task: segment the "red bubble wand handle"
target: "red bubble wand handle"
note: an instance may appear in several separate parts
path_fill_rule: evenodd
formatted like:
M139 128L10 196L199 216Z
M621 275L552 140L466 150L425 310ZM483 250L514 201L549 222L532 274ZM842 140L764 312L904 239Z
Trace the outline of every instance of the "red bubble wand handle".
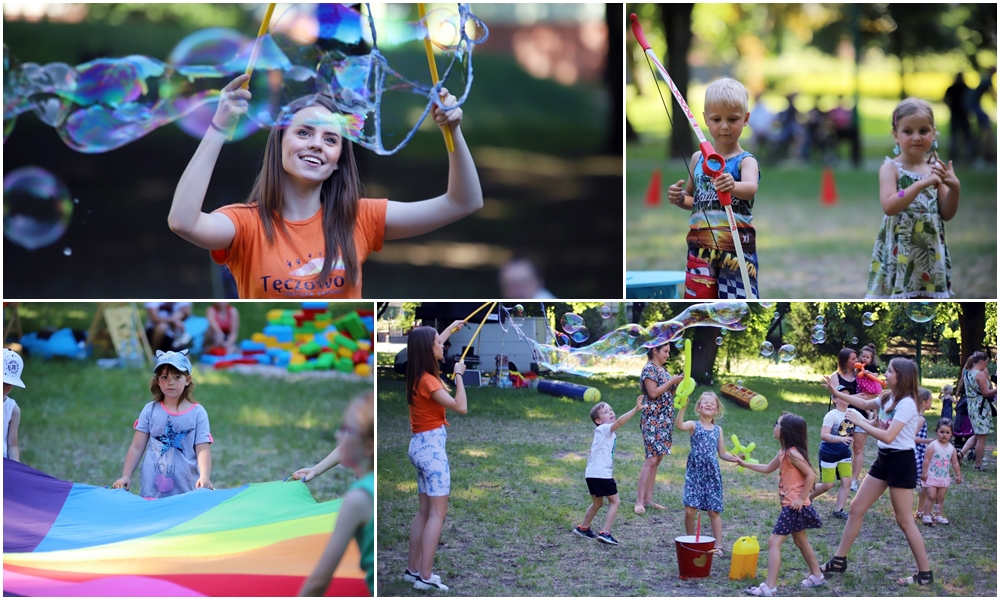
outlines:
M714 179L723 173L726 163L724 158L716 152L711 144L705 137L695 117L681 94L648 42L636 15L632 13L630 17L632 31L637 41L668 86L681 108L699 141L700 150L704 158L702 170L710 177ZM748 300L756 298L752 291L745 259L735 217L731 208L732 199L730 192L717 192L718 197L725 210L729 224L743 282Z

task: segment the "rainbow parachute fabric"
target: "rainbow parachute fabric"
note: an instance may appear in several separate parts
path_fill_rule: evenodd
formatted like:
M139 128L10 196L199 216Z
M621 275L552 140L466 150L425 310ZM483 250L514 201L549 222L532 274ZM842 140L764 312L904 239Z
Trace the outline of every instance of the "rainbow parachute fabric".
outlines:
M341 500L317 503L302 482L254 483L227 490L199 490L169 498L148 501L131 493L64 481L7 458L3 459L3 593L10 596L294 596L319 559L333 529ZM331 596L370 596L356 543L352 541L326 593Z

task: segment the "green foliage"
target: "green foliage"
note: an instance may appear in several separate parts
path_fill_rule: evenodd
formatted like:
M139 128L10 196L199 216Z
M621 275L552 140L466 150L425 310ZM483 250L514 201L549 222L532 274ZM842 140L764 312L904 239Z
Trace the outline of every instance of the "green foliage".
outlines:
M336 446L335 433L347 404L354 396L373 387L372 381L353 377L295 379L249 375L194 365L195 398L207 409L214 439L212 480L217 488L232 488L248 483L281 480L297 469L315 465ZM150 400L149 384L151 373L145 369L98 369L92 361L53 359L48 361L27 357L23 377L27 387L14 394L22 413L18 439L23 463L65 480L107 487L121 475L125 455L133 436L132 426L142 407ZM343 496L355 475L342 467L330 471L308 485L319 502Z
M722 542L728 554L713 559L712 577L694 582L679 580L672 539L685 534L682 499L690 435L674 430L672 453L659 464L653 498L667 510L648 509L643 517L633 513L638 477L645 460L637 417L619 428L613 469L622 503L612 530L622 545L611 549L571 534L590 502L583 475L594 429L586 419L591 404L543 395L528 389L471 388L468 415L449 414L448 455L451 466L451 497L433 569L459 596L616 597L637 596L736 597L751 581L729 581L730 549L738 536L754 535L762 542L757 575L763 579L768 559L767 539L779 511L776 474L737 473L733 464L721 462L724 502ZM407 457L409 430L403 381L395 377L380 377L378 384L378 544L377 592L379 596L421 596L399 577L407 560L409 527L418 505L414 470ZM968 469L964 484L950 487L947 502L950 527L921 528L937 583L923 592L938 596L996 596L996 553L983 552L983 564L970 568L967 546L995 548L996 536L996 518L996 476ZM852 550L849 573L828 577L826 585L814 591L799 587L807 566L790 539L784 543L779 595L856 596L899 596L895 578L907 575L914 559L895 522L887 493L866 513L861 535ZM809 462L818 470L815 453L829 396L813 377L743 377L746 386L768 397L770 407L762 413L748 411L724 399L726 411L720 422L728 449L732 433L744 444L755 442L754 456L768 462L779 449L772 430L776 416L787 410L803 417L808 424ZM836 496L830 492L813 501L824 526L808 533L820 563L830 558L840 539L844 523L829 517ZM619 416L634 406L638 376L570 378L576 382L597 387ZM875 458L876 445L871 439L865 449L866 470ZM601 528L607 508L602 508L593 524ZM987 449L995 448L996 433L988 435ZM938 417L938 404L927 414L932 423ZM707 515L702 516L702 534L709 532ZM936 380L927 384L937 391L944 382Z

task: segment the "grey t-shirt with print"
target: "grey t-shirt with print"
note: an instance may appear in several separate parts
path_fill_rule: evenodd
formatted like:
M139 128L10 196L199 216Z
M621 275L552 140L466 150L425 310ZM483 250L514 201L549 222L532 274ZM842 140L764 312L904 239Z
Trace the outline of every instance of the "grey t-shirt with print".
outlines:
M154 401L144 407L134 427L138 431L150 434L140 472L140 495L145 498L163 498L192 491L199 477L195 445L213 442L207 412L200 404L196 404L185 412L177 414L168 412L161 403Z

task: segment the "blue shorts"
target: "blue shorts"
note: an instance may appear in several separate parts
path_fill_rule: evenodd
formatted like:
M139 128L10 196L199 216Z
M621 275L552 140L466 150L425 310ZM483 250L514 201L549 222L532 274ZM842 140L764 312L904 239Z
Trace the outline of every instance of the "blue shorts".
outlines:
M445 426L436 429L419 433L413 434L409 446L409 458L417 470L418 493L430 496L450 496L450 467L446 451L446 444L447 434Z

